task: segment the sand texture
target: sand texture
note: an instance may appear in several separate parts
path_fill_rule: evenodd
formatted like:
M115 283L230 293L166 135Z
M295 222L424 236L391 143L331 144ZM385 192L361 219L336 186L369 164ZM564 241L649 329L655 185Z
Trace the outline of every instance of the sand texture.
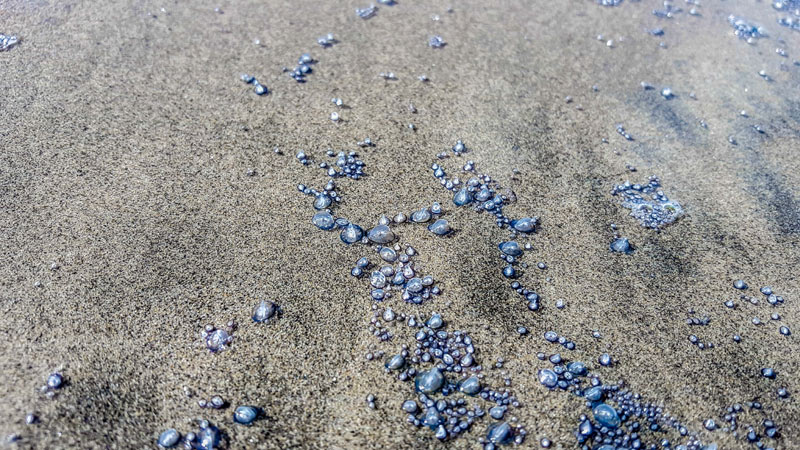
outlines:
M441 239L419 224L395 227L401 242L417 248L416 265L437 280L443 294L416 307L396 297L377 306L425 318L440 312L451 330L465 330L474 338L488 383L503 388L504 371L521 406L509 411L529 432L523 448L536 448L545 436L558 448L578 448L574 434L581 414L590 414L582 399L565 392L551 392L537 381L537 370L553 366L536 358L537 351L584 361L608 383L620 380L723 449L755 449L742 436L702 428L709 417L721 424L726 406L760 399L764 410L742 413L740 427L770 418L778 424L781 437L764 444L783 449L800 448L800 343L800 155L800 33L776 24L777 13L768 2L705 0L696 17L684 11L669 20L652 15L662 1L625 2L612 9L588 0L401 1L365 21L353 13L369 1L46 1L0 0L0 33L20 35L21 43L0 56L0 437L19 435L10 448L152 448L163 429L196 430L199 416L219 426L229 448L477 448L493 419L485 417L463 436L440 443L429 429L409 426L399 404L414 397L413 385L384 372L383 361L366 361L368 351L397 352L402 344L414 345L414 330L392 324L393 340L381 343L368 329L374 306L367 283L348 273L360 256L378 259L368 245L347 245L311 224L312 198L297 192L298 182L319 189L329 180L324 170L295 160L300 150L323 162L326 150L358 150L367 177L336 180L343 200L334 213L368 228L383 214L409 213L439 201L455 233ZM496 245L509 237L488 214L456 207L429 168L436 161L457 177L467 159L515 195L504 211L511 217L539 216L541 230L520 240L532 244L521 281L541 295L542 310L531 312L503 275ZM646 181L657 174L666 193L686 210L680 220L658 231L641 227L609 192L617 183ZM232 423L231 410L200 409L196 400L218 394L231 404L259 405L267 417L246 428ZM232 319L239 325L229 350L209 354L199 334L207 323L220 327ZM764 25L770 35L751 45L731 34L730 13ZM283 314L268 324L253 324L249 314L262 298L279 303ZM303 84L283 72L307 51L318 61ZM39 392L49 373L60 369L68 383L53 400ZM636 246L632 255L611 254L612 224ZM576 342L570 352L541 338L550 329ZM745 279L759 305L740 300L732 282ZM463 157L436 158L460 138L470 149ZM253 74L271 93L257 97L239 74ZM773 308L757 290L770 285L786 302ZM711 318L709 326L687 326L688 309ZM672 431L642 434L647 444L680 437ZM687 340L692 333L716 347L702 351ZM323 50L315 40L331 32L339 42ZM618 361L609 368L596 363L605 351ZM439 50L426 44L437 33L448 43ZM775 381L758 375L763 366L778 371ZM628 142L614 130L619 122L634 139ZM659 95L665 85L676 94L670 101ZM36 412L39 424L25 425L28 412ZM377 398L374 411L365 404L369 393ZM775 395L782 386L791 393L787 400ZM646 33L657 26L665 29L663 37ZM383 80L380 72L393 72L398 80ZM357 147L368 136L376 146ZM780 335L781 324L797 333Z

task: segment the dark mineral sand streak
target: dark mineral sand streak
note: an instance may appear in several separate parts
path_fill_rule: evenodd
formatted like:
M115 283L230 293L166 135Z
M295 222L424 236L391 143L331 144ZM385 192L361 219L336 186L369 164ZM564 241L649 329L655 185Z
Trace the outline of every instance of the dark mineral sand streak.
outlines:
M522 408L510 410L530 432L523 448L536 448L545 435L558 448L574 448L578 415L590 413L578 396L550 392L537 381L537 370L552 367L536 358L537 351L583 361L610 383L619 379L696 430L731 404L759 399L781 430L777 448L798 448L799 343L778 333L779 323L798 331L800 169L797 83L800 33L778 26L769 2L703 1L702 16L659 19L650 13L662 2L623 2L619 8L604 8L592 1L423 3L405 0L363 21L352 12L370 2L49 2L11 1L0 4L0 33L18 35L22 41L0 56L0 247L0 438L18 432L18 448L152 448L163 429L196 430L195 419L203 416L224 431L231 448L442 448L429 430L409 427L400 406L414 388L383 373L383 365L363 358L378 342L366 328L371 313L368 287L347 273L366 248L342 245L337 233L323 233L311 224L311 198L296 193L297 182L320 188L327 180L322 169L302 167L292 156L300 149L320 158L326 149L351 150L368 136L377 146L358 150L369 175L357 182L337 180L345 199L335 212L368 229L382 213L410 212L439 201L454 234L440 239L421 225L393 229L419 252L415 263L436 279L444 294L411 310L420 318L439 311L451 327L470 332L485 368L502 356ZM486 215L456 207L429 171L435 155L451 146L462 138L471 152L441 162L453 176L468 159L517 195L505 211L511 217L538 216L543 222L524 258L524 284L542 295L542 311L531 312L502 276L496 243L508 238ZM619 182L643 183L658 174L665 192L684 207L684 217L658 232L641 227L609 192ZM240 323L229 350L209 355L198 335L206 323L221 327L231 319ZM763 25L771 35L751 46L732 35L730 13ZM281 72L306 51L319 61L302 85ZM268 324L252 324L249 315L262 298L279 303L283 315ZM787 298L776 324L757 289L767 284ZM230 418L237 404L263 407L265 417L244 428ZM485 418L448 448L475 448L493 419ZM636 246L631 255L610 253L611 222ZM724 449L753 448L723 432L703 432L700 437ZM57 368L68 380L52 401L37 390ZM196 400L220 394L234 406L223 410L199 409ZM271 93L260 97L238 79L241 72L255 76ZM744 278L760 305L740 300L731 282ZM541 338L550 329L576 342L572 352ZM712 317L710 326L687 326L687 309ZM690 333L716 346L703 352L686 339ZM339 42L323 50L315 39L333 32ZM758 425L761 415L744 413L739 423ZM434 50L426 42L439 34L448 45ZM618 361L606 368L596 363L601 352ZM635 140L629 143L614 130L619 122ZM613 50L594 38L599 33L617 42ZM774 367L777 380L760 377L762 367ZM35 412L41 423L24 425L28 412ZM792 393L787 401L775 397L780 386ZM666 101L659 92L668 85L676 96ZM365 407L366 395L375 394L376 410ZM666 31L660 38L644 32L657 26ZM399 80L385 81L377 74L392 71ZM731 311L722 304L731 298L740 306ZM763 69L775 80L769 83L757 75ZM331 104L331 97L343 98L344 109ZM779 44L790 57L774 55ZM405 337L385 349L395 352ZM493 383L503 378L487 368Z

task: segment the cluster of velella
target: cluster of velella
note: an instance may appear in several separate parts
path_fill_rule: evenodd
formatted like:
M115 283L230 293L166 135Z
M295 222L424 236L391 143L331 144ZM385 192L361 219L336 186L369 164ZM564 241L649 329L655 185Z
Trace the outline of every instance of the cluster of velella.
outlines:
M761 27L741 17L730 15L728 18L728 22L733 29L736 36L751 43L760 38L767 36L766 31Z
M362 8L356 8L355 11L357 16L365 20L375 16L377 12L377 7L372 3L370 6Z
M712 417L703 422L703 427L710 431L718 430L727 433L731 433L735 439L744 441L762 450L775 450L775 447L768 446L766 439L777 440L780 436L778 425L763 413L763 404L757 398L750 401L729 405L719 416L720 426ZM762 433L757 432L758 427L751 424L745 425L742 433L739 426L740 415L751 416L759 415L762 428ZM772 380L776 379L778 374L775 370L769 367L760 369L760 376ZM784 399L789 397L788 391L784 388L779 388L777 392L779 398Z
M407 304L419 304L441 292L431 276L420 275L412 259L417 253L412 246L399 244L390 225L431 222L427 228L435 235L444 236L453 232L448 222L438 217L443 212L438 202L407 215L399 212L392 220L383 215L376 226L367 231L343 218L333 216L330 208L343 200L336 190L335 177L361 178L364 164L354 152L334 154L330 149L326 156L336 157L335 163L317 163L331 178L321 191L299 184L299 192L314 197L312 224L323 230L340 229L340 239L346 244L362 243L373 246L381 260L374 267L367 257L359 259L350 274L369 281L373 313L369 328L380 341L389 341L393 336L385 325L403 322L414 331L414 345L402 345L400 351L386 358L384 368L403 382L413 382L417 396L400 405L410 425L429 428L439 440L454 438L469 430L475 422L487 415L478 402L489 402L488 415L496 421L480 441L487 450L499 445L523 442L528 431L514 419L503 421L506 411L520 404L508 389L497 390L487 387L482 367L476 360L476 345L465 331L448 331L441 315L434 313L425 321L384 306L395 290ZM687 442L676 445L664 438L646 448L674 448L678 450L716 450L716 445L702 445L697 436L659 406L643 400L620 384L605 384L580 361L568 362L559 354L538 354L539 359L553 364L553 368L538 371L538 381L548 389L568 391L583 398L592 415L581 415L575 434L579 446L585 450L644 449L642 433L674 428ZM490 213L499 227L509 229L512 237L499 243L500 257L505 263L502 274L513 279L521 275L515 268L530 244L521 245L514 238L535 231L539 219L531 216L513 221L503 214L503 206L513 200L513 193L499 194L500 188L491 177L477 173L471 160L462 167L470 179L448 178L440 165L432 164L434 175L452 194L456 207L472 206L476 211ZM682 207L662 194L658 178L652 177L646 186L627 183L615 187L611 194L623 196L622 203L643 226L656 229L674 222L682 213ZM157 444L168 449L182 442L186 449L210 450L221 445L224 434L206 420L199 421L199 431L182 435L174 429L163 431ZM231 321L224 327L206 326L201 334L205 346L211 353L223 350L232 343L235 324ZM721 417L722 428L711 418L704 422L705 429L732 432L739 438L738 416L745 409L738 403L729 406ZM777 424L764 418L760 435L753 426L746 426L745 439L760 449L771 450L762 439L779 437ZM735 35L750 42L767 35L763 28L732 14L728 19ZM252 320L257 323L270 322L280 312L278 305L264 300L253 309ZM283 69L296 81L305 82L315 60L308 54L302 54L295 69ZM238 406L233 413L233 422L249 426L260 414L258 407ZM539 295L514 279L510 287L523 297L530 310L539 310ZM773 8L800 16L799 0L773 0ZM546 341L574 351L575 343L551 330L543 334ZM52 397L65 381L59 372L50 375L42 391ZM610 246L612 252L630 253L633 249L627 239L616 235ZM682 10L666 0L663 9L652 11L657 17L670 18ZM198 400L198 406L220 409L228 406L220 396ZM765 286L761 291L770 305L780 306L784 299ZM18 37L0 34L0 51L8 50L18 43ZM269 91L251 75L242 75L243 82L254 85L255 94L262 95ZM711 321L707 316L697 317L689 310L688 326L707 326ZM376 16L377 6L356 9L356 15L364 20ZM778 19L778 24L800 30L800 19L789 17ZM428 46L441 49L447 43L437 34L428 39ZM330 33L316 40L324 49L337 42ZM460 140L450 149L457 157L468 151ZM691 334L688 339L701 349L714 347ZM610 366L614 361L606 352L598 357L600 366ZM760 375L773 380L778 375L772 368L763 368ZM619 6L623 0L594 0L602 6ZM634 140L620 123L615 129L626 141ZM315 163L301 151L296 157L304 166ZM760 401L743 402L750 410L761 410ZM667 86L660 93L668 100L675 96ZM790 396L786 388L777 388L778 398ZM393 72L379 74L386 80L397 80ZM384 356L382 351L368 354L369 361ZM789 327L780 326L780 334L790 336ZM738 289L748 289L740 279L733 285ZM757 299L743 295L741 299L757 304ZM542 439L541 446L550 447L550 440ZM441 159L449 157L448 151L436 155ZM379 0L381 4L392 5L394 0ZM525 327L518 328L519 335L528 334ZM372 146L367 138L359 146ZM367 400L374 409L374 395ZM663 35L662 28L650 34ZM696 0L686 0L687 4L697 5ZM771 319L781 320L775 312ZM733 300L725 305L734 308ZM333 99L341 107L341 99ZM653 89L643 82L644 89Z
M450 157L451 151L454 156L460 156L469 151L469 150L460 139L452 147L451 149L442 151L435 156L440 159L445 159Z
M611 192L612 195L618 195L622 197L622 206L631 210L630 215L636 219L642 226L653 229L658 229L675 222L683 213L683 209L679 203L672 201L659 189L661 185L659 179L654 176L649 179L648 185L632 184L627 181L623 184L615 186Z
M351 272L352 276L360 277L372 269L369 280L371 290L370 295L374 301L381 301L392 298L392 291L399 291L400 297L407 303L421 304L433 295L438 295L442 292L439 287L435 286L433 277L429 275L421 275L414 265L412 258L416 253L414 247L406 246L404 251L398 243L394 247L377 245L376 249L382 261L379 267L375 266L365 257L359 259ZM379 224L376 228L386 226Z
M317 164L319 168L325 170L328 176L332 178L346 177L354 179L359 179L364 175L363 168L364 162L358 158L357 152L353 151L347 152L341 151L337 153L328 148L326 155L331 158L335 157L335 163L321 162ZM297 160L304 165L314 164L314 160L310 159L305 152L301 151L296 154Z
M595 0L597 4L604 6L611 6L609 7L619 6L622 2L622 0Z
M163 448L173 448L182 442L184 449L212 450L220 447L223 443L223 434L217 426L212 425L206 420L199 420L199 432L189 432L182 436L176 429L167 429L160 434L156 443ZM238 327L234 321L230 321L223 327L219 327L209 324L205 326L201 333L201 337L205 347L213 354L225 350L233 342L233 331ZM263 300L254 307L251 318L254 323L267 323L279 316L280 307L272 301ZM261 414L261 410L255 406L241 405L236 407L232 415L234 423L247 426L251 425ZM201 398L197 400L197 404L200 408L223 409L230 405L220 395L215 395L208 399ZM192 396L191 391L185 386L184 390L187 396Z
M759 289L759 293L763 296L768 304L776 308L782 306L785 301L783 296L775 294L771 286L764 286ZM760 302L758 298L743 293L739 295L739 299L753 305L758 305ZM736 280L734 283L734 288L741 291L746 291L749 287L743 280ZM779 333L784 336L790 336L791 332L789 327L785 325L781 325L778 329ZM728 300L723 304L730 309L735 309L739 306L732 300ZM773 312L770 317L772 321L780 322L781 318L777 312ZM759 326L764 323L757 317L753 317L751 324ZM736 339L737 335L734 340L740 342L741 338Z
M254 87L254 92L258 95L264 95L268 93L267 87L261 84L254 76L246 74L242 74L240 77L243 82L247 84L252 84Z
M543 336L545 341L552 343L556 343L562 346L568 350L574 350L576 347L575 343L564 336L560 335L554 331L550 330L545 332ZM544 359L541 356L540 359ZM543 354L540 355L543 356Z
M733 433L734 437L741 439L743 434L739 432L739 415L745 413L745 408L749 408L751 412L756 411L761 411L762 407L761 403L757 401L752 402L736 403L727 407L724 414L720 417L724 425L719 428L724 432ZM777 425L772 419L763 419L761 422L761 433L757 432L758 427L751 425L745 426L744 440L760 449L769 450L774 450L774 447L767 447L763 440L764 438L775 439L780 436ZM704 424L705 427L712 430L717 428L716 422L712 419L707 419Z
M585 397L592 412L592 418L582 415L576 437L581 448L587 449L643 448L672 447L668 439L660 438L659 444L651 444L647 447L643 442L642 431L657 432L665 428L675 428L686 441L673 448L685 450L715 449L716 445L703 446L695 433L690 433L686 427L659 406L641 401L641 397L617 385L603 385L596 375L587 375L587 367L579 362L568 363L557 353L547 358L544 353L538 353L539 359L549 361L555 368L539 371L539 381L548 388L568 390ZM509 228L513 237L519 233L529 233L535 230L539 219L529 218L513 221L503 216L501 207L508 200L497 196L490 185L492 178L481 175L472 178L463 185L458 178L448 178L440 165L433 164L434 175L444 187L454 193L453 201L456 206L477 205L475 210L494 212L498 226ZM675 221L682 213L680 205L671 201L659 190L660 184L658 178L652 177L646 186L626 184L615 187L613 194L623 196L623 205L632 209L632 214L644 227L659 228ZM504 276L512 278L518 275L513 266L530 246L523 246L513 239L499 243L500 257L508 264L503 270ZM527 289L516 280L511 285L527 302L530 310L539 310L539 295ZM568 350L575 350L575 343L551 330L544 334L545 341L559 344ZM616 226L612 226L616 238L610 245L612 252L629 253L634 249L627 240L616 234ZM600 366L611 366L615 361L608 353L602 353L597 361ZM686 319L690 325L706 325L711 320L706 316ZM424 425L427 412L423 414L409 416L409 422ZM406 354L400 354L390 359L386 368L398 366ZM474 164L470 160L464 167L465 172L474 172ZM580 382L588 376L592 386L583 389ZM701 342L695 337L699 347L713 348L713 344ZM466 149L460 141L453 149L462 152ZM497 426L494 431L505 437L504 428ZM527 334L526 327L518 327L519 335ZM550 441L546 438L541 441L542 446L549 447ZM625 137L626 131L620 126L617 131ZM411 410L419 412L415 405L409 405ZM444 436L445 432L437 427L438 434ZM563 308L563 301L559 301L556 307ZM505 438L486 443L493 445ZM593 336L600 338L599 332L594 332ZM543 263L539 263L540 269L546 267ZM437 420L428 420L433 425Z
M453 204L459 207L472 206L475 211L488 213L494 216L495 224L501 228L507 228L511 233L511 239L498 243L499 256L505 263L502 272L503 276L510 279L518 278L521 274L517 269L518 263L523 268L527 268L527 264L519 262L524 252L533 248L529 242L521 246L514 238L518 235L525 235L535 232L539 222L538 217L525 217L518 219L510 219L503 214L503 206L510 203L514 197L511 191L506 190L506 194L497 194L501 187L489 176L477 172L474 162L470 160L465 163L462 169L469 177L467 181L463 182L457 177L449 178L441 165L434 163L431 167L434 176L442 186L453 193ZM534 310L539 310L539 294L527 288L518 281L513 281L510 286L525 299L529 309ZM468 150L460 139L452 148L453 155L460 156ZM447 158L448 154L444 152L436 155L441 159ZM546 264L539 262L538 267L543 270L546 268Z
M624 384L603 384L599 376L589 372L587 365L579 361L568 362L557 354L548 358L553 365L553 369L541 369L538 373L538 382L551 390L570 392L584 399L586 407L591 411L591 415L581 415L575 434L579 448L586 450L607 450L623 448L638 449L642 448L655 449L659 447L686 450L708 450L717 449L715 444L703 445L697 437L697 433L692 432L678 420L667 412L660 406L642 400L642 396L624 388ZM643 433L648 432L657 433L667 428L675 429L686 441L682 444L675 445L666 438L662 438L659 445L653 444L647 447L643 440ZM602 363L605 355L601 355L600 361L601 365L610 365Z
M466 182L462 182L458 177L449 178L443 167L435 163L431 167L434 177L438 179L441 185L453 193L453 202L457 207L471 206L477 211L484 211L494 215L496 224L502 228L511 226L517 231L528 232L534 231L536 224L536 218L523 218L512 225L512 220L503 214L503 206L511 201L513 194L508 190L506 195L497 192L498 188L497 184L490 176L476 172L474 161L467 161L462 169L471 176ZM460 141L453 148L454 155L460 155L467 150Z
M488 428L486 437L480 440L485 449L491 449L498 445L523 442L527 433L523 426L502 421L507 410L521 406L509 389L496 390L486 386L482 372L483 368L475 359L476 347L468 334L462 331L449 332L444 330L446 324L440 315L435 313L424 323L412 317L405 324L417 330L414 337L417 344L412 351L404 344L400 352L387 358L385 366L387 372L397 373L397 378L402 381L413 381L418 400L408 399L400 407L408 414L407 421L415 427L428 427L437 439L443 440L453 438L470 429L474 423L487 414L478 402L478 398L494 405L489 410L489 416L497 421ZM428 369L423 371L422 364L433 365ZM470 397L474 398L470 406L468 402ZM505 382L510 385L510 378Z
M743 309L743 305L750 304L756 306L761 302L757 296L750 296L742 292L739 296L740 304L731 299L724 301L724 305L730 310L739 309ZM785 301L783 297L774 293L771 287L765 285L759 291L769 305L776 307L780 307ZM686 320L686 324L691 327L705 327L710 325L712 321L708 315L696 317L694 309L688 309L689 316ZM714 343L705 341L694 333L690 333L688 337L689 342L697 347L701 350L710 350L715 348ZM734 288L740 291L745 291L750 287L742 280L736 280L733 284ZM780 325L777 329L778 333L784 336L791 336L791 329L785 325ZM766 324L757 316L753 316L749 323L755 326L763 326ZM776 322L781 322L781 317L779 313L773 312L770 316L771 321ZM742 342L742 337L739 333L731 335L733 342L738 343Z
M782 26L784 26L794 30L800 31L800 1L796 0L773 0L772 4L773 8L779 11L785 11L791 14L788 16L777 18L777 23Z
M428 45L432 48L443 48L446 44L446 43L442 37L438 35L433 35L435 36L430 37L428 41Z
M0 51L5 51L9 50L19 43L19 39L16 35L7 35L0 33Z
M317 38L317 42L321 47L325 48L330 47L337 43L339 41L337 41L332 33L329 33L324 36Z
M160 447L167 448L173 448L183 441L183 447L188 450L196 449L199 450L211 450L217 448L222 444L223 438L221 431L215 426L211 424L206 420L200 420L198 424L199 432L189 432L182 436L176 429L168 429L162 432L159 437L157 442Z
M726 433L732 433L736 439L745 441L759 449L768 450L775 450L775 447L769 446L765 443L766 439L777 440L780 436L778 426L774 421L768 418L761 419L761 433L758 432L758 427L751 424L743 426L744 430L740 430L739 420L741 415L747 414L752 415L763 410L763 404L757 400L740 403L735 403L727 407L719 417L721 419L719 424L713 419L706 419L703 424L706 429L710 431L719 430Z
M208 323L201 332L201 338L202 338L206 348L211 352L216 352L224 350L230 345L233 340L233 336L232 334L236 327L235 323L231 321L224 327L218 328Z
M40 389L40 391L50 398L55 397L57 391L64 387L65 381L64 376L59 372L53 372L48 376L45 384Z
M293 69L289 69L284 67L283 71L288 73L295 81L300 82L306 82L306 76L312 73L312 66L316 61L307 53L303 53L298 59L298 63Z
M440 314L433 314L424 322L413 315L395 311L387 302L395 297L394 293L407 304L420 304L441 292L432 276L419 273L412 258L418 254L412 246L401 244L390 226L429 223L428 230L435 235L446 236L452 232L449 223L439 216L444 213L438 202L407 214L400 211L391 218L381 215L376 226L367 231L343 218L333 216L330 206L341 201L333 178L347 172L351 179L358 179L362 174L363 163L352 154L348 157L339 153L340 172L328 172L330 179L324 189L318 190L299 185L299 191L314 198L313 207L318 211L312 218L312 224L323 230L340 229L340 239L347 244L361 243L372 246L380 259L374 263L367 257L360 257L350 271L351 276L368 280L373 312L368 329L381 343L396 337L389 329L393 324L402 323L415 330L413 350L404 344L398 352L388 357L384 365L386 372L395 374L399 381L414 382L418 397L403 403L402 408L413 426L430 428L437 439L445 440L459 436L471 428L474 422L487 415L476 402L469 406L465 395L495 403L493 418L501 420L506 409L520 405L508 389L498 391L484 386L482 368L475 360L476 347L467 333L460 331L444 331L445 323ZM499 422L491 426L482 442L487 449L514 442L521 443L528 432L517 423ZM535 218L516 224L521 230L534 231ZM305 166L314 163L303 151L295 156ZM384 356L384 351L370 351L366 360L376 360ZM371 395L370 408L374 408L375 400ZM457 151L463 151L463 144Z
M633 141L633 140L632 136L628 133L627 132L622 124L617 124L615 128L618 134L619 134L624 138L629 141Z

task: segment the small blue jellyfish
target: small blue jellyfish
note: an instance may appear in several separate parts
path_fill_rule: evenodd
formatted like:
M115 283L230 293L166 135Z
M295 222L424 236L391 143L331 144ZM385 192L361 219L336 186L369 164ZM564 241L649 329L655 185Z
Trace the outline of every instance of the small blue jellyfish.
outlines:
M321 193L316 196L313 203L313 207L318 210L322 210L329 207L332 203L332 199L326 193Z
M452 231L447 220L443 219L438 219L432 224L428 226L428 230L437 235L442 236L449 234Z
M335 226L335 222L333 216L328 212L325 211L316 213L312 218L312 224L323 230L332 230Z
M575 375L581 376L587 374L587 366L583 363L578 361L574 361L567 365L567 370Z
M553 371L549 369L542 369L544 370L539 370L538 375L538 379L541 384L549 388L553 388L557 385L558 381L558 375Z
M402 368L405 364L405 357L401 354L397 354L392 357L386 362L385 367L389 370L398 370Z
M497 246L503 253L514 257L522 255L523 251L522 249L516 241L509 241L507 242L502 242Z
M349 245L359 241L363 238L364 234L363 229L359 226L351 223L344 227L341 232L340 237L344 243Z
M432 394L438 391L443 385L445 380L444 376L439 368L433 367L432 370L420 372L415 379L415 386L416 390L425 394Z
M62 387L64 378L60 373L55 372L48 376L47 381L47 387L51 389L59 389Z
M454 196L453 201L456 206L463 206L472 203L473 199L472 195L467 188L461 188Z
M252 406L238 406L235 410L233 414L233 420L237 423L244 425L249 425L253 423L256 419L258 415L258 409Z
M588 389L584 392L584 397L588 400L593 402L598 401L602 399L604 394L603 390L601 386L595 386Z
M386 285L386 276L382 272L378 271L373 271L370 277L370 285L377 289L383 289Z
M491 443L501 445L509 444L514 439L514 429L506 422L501 422L491 426L488 430L486 439Z
M613 241L610 245L610 250L613 252L620 253L629 254L633 252L633 248L628 239L626 238L618 238Z
M179 441L181 436L179 432L174 429L168 429L163 432L160 435L157 442L158 446L165 448L171 448L175 446Z
M410 414L416 413L418 409L418 406L416 402L412 400L407 400L401 405L402 410Z
M258 323L266 322L275 315L278 309L277 305L270 301L262 301L253 309L252 320Z
M379 254L382 259L387 262L395 262L397 259L397 253L392 248L388 247L382 247L379 252Z
M406 290L411 293L415 294L421 292L424 288L423 284L421 279L415 277L408 281L406 285Z
M584 419L579 425L578 430L578 434L581 436L587 437L591 435L594 431L594 427L589 419Z
M612 429L618 427L621 421L615 409L606 403L602 403L594 407L593 412L594 417L596 421L602 425Z
M503 406L494 406L496 407L492 407L489 411L489 415L493 418L497 420L502 420L507 409Z
M435 330L441 328L444 324L444 322L440 314L439 314L434 313L431 317L426 323L430 328Z
M428 222L431 218L431 214L426 207L411 214L411 221L417 223L424 223Z
M217 329L212 332L206 337L205 342L207 349L212 352L216 352L222 350L231 342L232 338L228 332L221 329Z
M538 218L534 217L530 217L526 218L523 218L511 221L510 226L515 230L519 232L528 233L535 231L536 224L538 223Z
M221 439L220 432L215 426L209 425L201 430L198 435L197 448L201 450L212 450L216 448L220 445Z
M460 382L458 388L462 393L469 395L474 395L479 394L482 388L479 380L477 376L474 375Z
M387 225L378 225L370 230L367 236L370 241L375 243L382 244L386 244L391 242L395 239L395 235Z

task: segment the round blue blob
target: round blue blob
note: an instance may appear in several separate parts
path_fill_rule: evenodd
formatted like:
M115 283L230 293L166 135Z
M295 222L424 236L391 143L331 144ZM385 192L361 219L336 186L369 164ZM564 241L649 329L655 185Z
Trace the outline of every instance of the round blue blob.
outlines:
M363 229L359 226L351 223L343 228L340 234L340 238L344 243L349 245L359 241L363 238L364 234Z
M456 206L463 206L472 202L473 198L472 194L469 192L467 188L461 188L454 196L453 201Z
M180 438L180 434L174 429L168 429L161 433L159 437L157 442L160 447L166 448L170 448L175 446L179 442Z
M335 221L332 215L328 212L317 212L312 218L312 224L323 230L332 230L335 226Z
M475 395L479 393L482 389L479 378L474 375L460 382L458 389L465 394L470 395Z
M62 387L63 383L63 377L60 373L56 373L50 374L47 380L47 384L48 388L53 389L58 389Z
M385 367L390 370L398 370L405 365L405 359L402 354L397 354L392 357L386 362Z
M508 255L516 257L522 255L523 251L522 249L516 241L510 241L506 242L502 242L497 246L502 252Z
M372 242L380 244L386 244L391 242L395 239L395 235L387 225L379 225L369 230L368 235L368 239Z
M603 403L594 407L593 412L594 417L597 422L604 426L610 428L614 428L618 427L620 423L620 419L615 409L607 404Z
M506 422L501 422L491 426L488 430L486 439L490 442L496 444L504 445L509 443L513 440L514 434L513 428Z
M428 230L437 235L443 236L448 234L452 231L447 220L442 219L438 219L432 224L428 226Z
M515 220L511 221L510 225L514 230L525 233L529 233L535 231L536 219L534 218L522 218Z
M568 364L567 369L572 373L575 375L582 375L586 374L587 370L586 366L582 362L576 361Z
M538 379L541 384L549 388L552 388L556 386L558 382L558 375L550 369L543 369L538 372Z
M613 241L610 245L610 250L613 252L620 253L629 254L633 252L633 248L627 238L618 238Z
M437 368L434 368L428 371L420 372L415 379L415 387L417 391L427 394L431 394L437 392L443 385L445 380L441 370Z
M198 435L197 448L201 450L212 450L218 447L220 444L221 439L219 430L213 426L209 426L201 431Z
M254 309L252 316L252 321L259 323L267 321L274 316L277 311L277 308L275 304L269 301L261 301Z
M313 207L318 210L322 210L329 207L332 202L331 198L326 194L322 193L317 195L313 203Z
M255 407L249 406L239 406L234 410L233 418L235 422L244 425L249 425L253 423L256 419L258 415L258 411Z
M593 386L595 387L590 388L585 391L584 396L587 400L594 402L602 399L604 394L602 387L598 386Z

